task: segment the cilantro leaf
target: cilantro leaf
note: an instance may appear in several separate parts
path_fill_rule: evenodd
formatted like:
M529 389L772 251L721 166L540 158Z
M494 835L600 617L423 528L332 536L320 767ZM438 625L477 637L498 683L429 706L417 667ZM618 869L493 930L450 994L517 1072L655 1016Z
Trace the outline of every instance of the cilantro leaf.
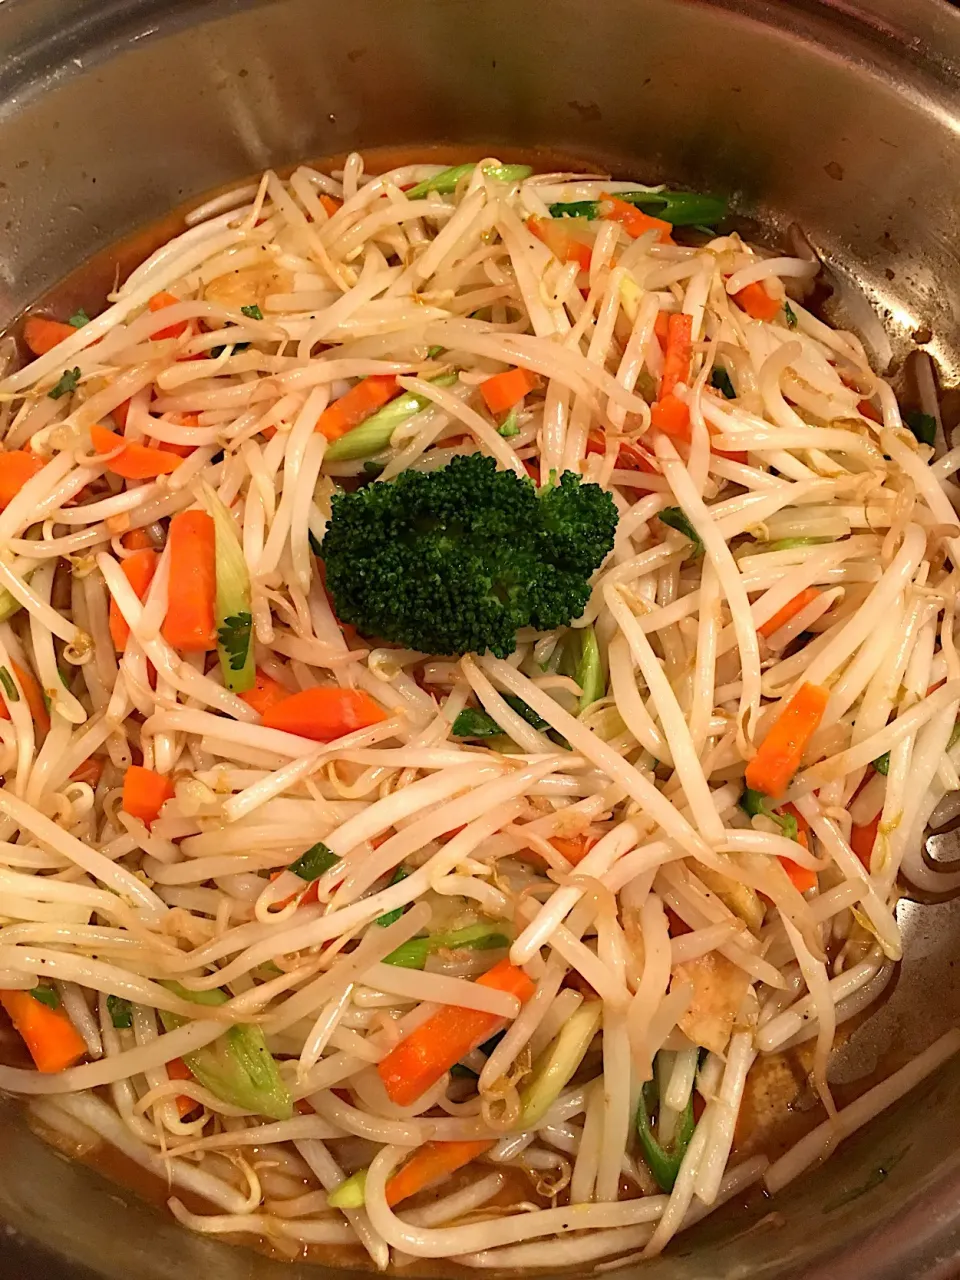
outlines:
M58 400L65 395L73 393L77 388L81 378L81 371L78 366L68 370L64 370L60 378L53 388L47 393L50 399Z
M219 644L227 653L231 670L240 671L244 667L252 637L252 617L249 611L243 611L237 614L227 617L217 633Z

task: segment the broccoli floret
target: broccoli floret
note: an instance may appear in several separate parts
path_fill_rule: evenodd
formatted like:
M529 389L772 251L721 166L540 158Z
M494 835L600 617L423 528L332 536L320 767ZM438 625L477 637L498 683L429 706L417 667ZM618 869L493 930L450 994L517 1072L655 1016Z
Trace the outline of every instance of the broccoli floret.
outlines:
M391 483L378 483L332 498L332 516L322 544L327 583L339 618L363 633L439 656L490 650L505 658L514 650L516 631L524 626L550 631L581 615L590 595L589 578L613 547L617 515L611 494L569 472L542 491L512 471L498 470L494 459L477 453L455 458L446 467L429 473L406 471Z

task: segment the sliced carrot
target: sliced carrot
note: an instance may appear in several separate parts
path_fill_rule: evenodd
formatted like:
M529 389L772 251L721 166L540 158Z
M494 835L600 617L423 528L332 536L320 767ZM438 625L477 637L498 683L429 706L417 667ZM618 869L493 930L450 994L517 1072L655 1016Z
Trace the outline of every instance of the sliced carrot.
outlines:
M15 1028L27 1045L38 1071L47 1074L57 1073L75 1064L87 1051L86 1044L63 1009L50 1007L34 997L29 991L17 990L0 990L0 1000Z
M857 406L858 412L863 416L876 423L882 424L883 418L879 410L867 399L862 399Z
M166 291L161 291L150 298L148 305L151 312L156 312L176 304L182 300ZM190 321L182 321L155 332L151 337L156 340L180 337L190 326Z
M659 231L658 242L665 244L672 244L672 225L668 222L652 217L629 203L609 194L602 194L600 200L600 214L603 219L616 222L621 225L630 237L635 239L651 230Z
M817 885L817 873L811 868L806 867L785 856L779 856L780 862L794 886L803 894ZM793 817L797 824L798 831L797 840L805 849L809 849L809 825L804 817L792 803L782 806L782 812Z
M175 795L174 786L170 777L158 773L142 766L133 765L128 768L124 777L122 806L125 812L142 821L149 827L157 817L164 803Z
M799 612L819 597L820 593L815 587L807 587L790 600L767 621L758 628L759 635L767 638L788 622Z
M190 456L198 446L192 444L164 442L158 441L156 447L162 451L171 453L182 458ZM199 414L194 412L177 415L175 421L177 425L189 427L199 427Z
M670 313L660 310L657 314L654 326L654 332L662 349L665 351L667 346L668 341Z
M25 343L34 356L44 355L70 336L76 334L77 329L69 324L41 316L29 316L24 323L23 338Z
M689 408L675 395L671 393L661 399L651 406L651 426L673 439L689 442L691 437Z
M105 763L102 757L91 756L73 771L70 776L72 780L86 783L95 789L98 784L102 775Z
M133 589L139 600L143 600L154 576L159 559L158 553L152 549L145 549L134 552L121 563L122 572ZM122 652L125 648L131 631L112 596L109 608L109 629L117 652Z
M152 549L154 544L150 536L144 528L135 528L124 534L121 538L121 542L124 548L130 551L135 551L147 549Z
M745 774L748 787L775 798L782 795L799 766L805 750L821 721L829 696L828 691L821 686L805 683L791 698L774 723L756 754L747 766Z
M170 522L168 537L170 549L170 585L168 611L162 627L163 638L174 648L181 652L204 652L214 649L216 642L215 616L216 570L214 522L205 511L191 510L176 514Z
M10 662L19 683L36 728L42 735L50 729L50 719L43 693L32 672L22 667L14 661ZM10 720L11 716L6 701L0 698L0 719Z
M4 509L20 491L26 483L42 470L45 464L41 458L27 450L8 450L0 452L0 510Z
M416 1100L456 1063L500 1028L504 1020L494 1014L459 1006L445 1005L401 1040L376 1066L391 1101L400 1106L407 1106ZM503 960L475 981L478 985L513 994L523 1003L533 995L536 986L524 971Z
M175 1058L166 1063L167 1076L172 1080L186 1081L194 1078L192 1073L186 1063L180 1058ZM176 1095L175 1102L179 1118L183 1119L197 1110L200 1105L197 1101L185 1095Z
M332 217L343 206L341 201L325 193L321 193L319 197L320 204L328 215L328 217Z
M291 694L284 686L257 667L255 675L255 682L253 688L238 695L244 702L259 714L263 716L270 710L289 698Z
M669 315L667 342L664 354L664 362L659 391L659 397L661 402L673 393L678 383L685 383L689 380L692 351L692 317L683 313Z
M781 303L772 297L760 282L753 282L732 296L738 305L751 317L758 320L769 321L776 317L781 308Z
M635 441L623 440L620 445L616 463L617 468L653 474L659 474L652 455L648 453ZM605 434L599 429L595 428L589 435L586 453L605 453L606 449Z
M582 834L574 837L566 837L554 836L549 838L549 843L573 865L578 865L583 859L596 842L596 838Z
M872 821L862 826L853 825L851 833L851 848L866 869L870 870L872 852L877 838L882 813L882 809L876 815Z
M336 687L313 687L289 696L269 707L263 715L263 725L321 742L331 741L355 730L361 729L386 719L386 713L366 692Z
M386 1182L385 1194L388 1205L394 1205L463 1167L495 1145L493 1141L484 1139L471 1141L429 1142L415 1151L409 1160Z
M493 376L480 384L480 393L487 407L492 414L507 412L538 386L538 379L528 370L517 367Z
M583 271L589 271L592 255L592 249L590 245L580 240L571 232L568 219L556 219L531 216L526 223L528 230L545 245L560 262L576 262Z
M364 421L396 396L400 390L395 377L389 376L370 376L357 383L343 396L330 405L319 417L316 428L330 440L336 440Z
M163 474L169 474L182 464L182 459L158 449L149 447L138 442L126 442L123 437L99 424L93 424L90 429L92 443L97 453L102 454L112 453L119 448L120 452L106 462L107 471L126 479L151 479Z

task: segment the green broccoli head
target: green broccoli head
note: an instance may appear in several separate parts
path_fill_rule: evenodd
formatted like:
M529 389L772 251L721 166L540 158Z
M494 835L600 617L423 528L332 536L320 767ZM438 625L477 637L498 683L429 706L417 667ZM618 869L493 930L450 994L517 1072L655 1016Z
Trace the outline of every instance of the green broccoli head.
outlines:
M539 493L532 481L498 468L492 458L476 453L455 458L446 467L432 472L405 471L391 483L375 483L356 492L333 496L331 518L322 545L327 584L339 618L361 632L428 653L449 655L488 650L503 658L514 650L516 633L522 626L550 631L580 616L590 595L589 578L612 548L617 515L611 494L567 471L556 484Z

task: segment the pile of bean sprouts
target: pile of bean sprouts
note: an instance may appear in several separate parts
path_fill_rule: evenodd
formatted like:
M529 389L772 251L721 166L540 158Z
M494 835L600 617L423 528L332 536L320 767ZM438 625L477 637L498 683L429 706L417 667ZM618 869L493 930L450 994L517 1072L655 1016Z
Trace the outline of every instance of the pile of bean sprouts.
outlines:
M46 465L0 513L0 588L12 598L0 628L0 668L31 668L48 699L51 727L42 741L23 697L0 723L0 988L55 982L89 1059L57 1074L0 1066L0 1088L30 1097L37 1121L80 1151L105 1141L169 1182L171 1210L197 1231L263 1237L291 1253L313 1243L363 1248L378 1268L438 1256L475 1268L603 1267L660 1251L673 1235L758 1180L776 1192L959 1049L954 1031L846 1109L835 1108L827 1071L836 1029L880 997L901 954L898 878L937 892L958 884L923 861L920 838L935 806L959 781L960 660L955 644L960 449L919 444L855 335L830 328L802 305L819 262L767 254L728 234L677 245L597 220L588 273L556 259L526 225L555 202L638 188L600 175L542 174L503 183L483 160L449 194L405 195L440 166L414 163L371 177L356 154L332 177L307 165L211 199L117 288L103 311L64 342L0 380L0 425L5 449L32 448ZM513 656L440 657L369 644L338 626L314 556L337 486L388 482L405 469L431 470L476 449L540 483L567 469L611 491L620 515L615 544L573 629L594 626L609 691L581 712L577 683L548 662L564 635L521 633ZM257 666L292 691L329 684L365 690L387 718L328 744L272 729L224 685L213 655L178 655L160 635L170 593L167 518L202 503L208 485L233 514L251 579ZM447 1074L411 1107L390 1103L374 1067L393 1045L443 1003L496 1012L507 1031L492 1053L470 1055L477 1082ZM776 1162L734 1155L734 1126L757 1058L807 1041L823 1122ZM740 806L744 769L786 699L806 680L830 688L825 717L786 796L810 826L809 848ZM243 1113L195 1081L169 1078L165 1064L216 1040L232 1022L259 1025L299 1106L286 1122ZM317 417L357 379L387 373L426 404L395 431L372 481L360 461L327 463ZM579 1070L531 1130L516 1129L518 1087L578 1007L599 1000L601 1027ZM651 430L647 386L660 378L659 312L691 315L690 445ZM658 1072L663 1127L697 1094L698 1123L671 1193L657 1193L634 1127L642 1084ZM392 1210L383 1192L392 1168L423 1142L487 1138L495 1144L446 1186ZM175 473L139 483L110 476L88 433L127 401L126 439L196 446ZM397 946L424 930L503 920L510 951L435 954L421 972L382 963ZM135 762L172 778L176 790L150 829L120 806L124 771ZM539 375L508 436L486 410L477 385L512 365ZM129 530L144 529L162 558L142 603L120 569ZM470 981L507 954L537 985L526 1004ZM319 840L340 858L308 904L289 865ZM492 746L453 736L453 721L466 706L482 708L504 731ZM772 321L751 320L732 296L753 282L790 304ZM326 1196L357 1168L369 1167L363 1208L331 1209ZM228 1003L205 1009L170 992L170 978L191 990L224 989ZM808 586L818 595L772 635L759 629ZM851 849L851 830L881 817L868 866ZM703 556L657 515L678 506L703 543ZM816 887L801 894L784 874L779 856L816 871ZM111 596L131 629L119 655L107 627ZM551 838L586 837L590 852L574 867ZM108 995L134 1002L130 1030L112 1025ZM92 756L106 761L97 786L71 777ZM646 449L648 470L622 465L624 442ZM532 726L503 696L519 697L554 733ZM530 1182L526 1201L501 1194L519 1170ZM48 395L66 367L80 370L72 393ZM161 289L180 300L160 312L145 305ZM175 1099L185 1094L202 1109L182 1120ZM182 1193L200 1195L211 1212L188 1212ZM160 1010L187 1020L164 1032ZM710 383L724 369L734 397Z

